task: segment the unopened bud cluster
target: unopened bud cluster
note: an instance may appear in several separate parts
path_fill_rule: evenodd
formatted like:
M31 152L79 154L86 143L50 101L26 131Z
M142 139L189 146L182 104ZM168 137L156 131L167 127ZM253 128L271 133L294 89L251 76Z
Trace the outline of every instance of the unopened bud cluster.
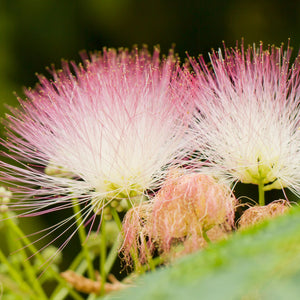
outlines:
M150 204L142 205L129 211L125 218L123 225L125 240L123 250L126 257L133 254L139 257L142 262L146 262L152 250L158 248L161 254L168 255L180 245L184 245L184 252L192 252L206 245L204 237L207 232L211 239L216 239L224 235L225 229L233 227L234 221L234 212L236 200L225 186L216 182L212 177L206 175L194 173L185 175L177 171L173 171L169 175L164 185L154 198ZM208 233L212 230L211 234Z
M44 171L46 175L58 177L68 178L72 178L74 175L74 174L65 168L57 165L52 162L50 162L46 167Z
M0 213L3 213L7 211L8 209L8 208L7 204L9 203L12 196L12 192L3 187L0 187Z
M247 209L243 214L240 219L239 224L239 228L242 229L247 228L251 226L261 222L265 220L271 219L277 216L284 215L282 214L286 213L291 206L289 202L285 200L278 200L264 206L254 206Z

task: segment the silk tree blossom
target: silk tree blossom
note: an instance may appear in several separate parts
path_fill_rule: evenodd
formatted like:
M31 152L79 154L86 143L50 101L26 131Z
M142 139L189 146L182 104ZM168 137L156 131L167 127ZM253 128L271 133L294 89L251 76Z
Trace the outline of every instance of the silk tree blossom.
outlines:
M235 207L237 202L228 187L219 183L213 178L204 174L192 173L183 175L181 170L175 170L170 171L162 187L152 200L130 210L126 214L123 222L124 242L122 248L125 259L129 262L133 259L138 258L141 263L149 263L156 249L163 256L168 259L176 253L176 256L192 252L204 247L210 240L214 241L223 237L233 228L234 224Z
M104 207L112 200L127 198L132 201L150 190L159 188L169 167L185 164L186 150L186 131L189 121L192 104L188 98L189 94L184 72L180 68L178 60L171 54L160 61L158 48L154 50L152 57L146 49L129 51L125 50L104 49L102 53L92 54L89 60L84 54L84 66L71 63L74 73L70 68L70 64L63 62L62 70L51 70L53 81L39 75L39 83L35 89L25 91L28 99L20 100L21 108L13 111L8 117L7 126L9 130L8 138L4 145L12 152L10 156L20 165L1 163L4 170L2 177L7 181L14 182L20 200L11 204L11 208L17 210L25 210L22 215L42 214L70 207L74 198L83 204L82 209L83 222L93 222L95 215L102 213ZM67 218L60 225L72 220Z
M277 48L273 46L264 51L261 43L259 48L254 47L229 49L225 49L223 54L221 50L210 53L211 68L205 62L201 56L198 64L194 59L190 59L195 72L194 80L198 110L193 127L196 138L196 147L206 165L210 168L205 171L218 176L225 181L231 183L238 181L255 184L259 186L260 203L264 203L264 191L274 189L282 189L286 187L299 195L300 189L300 152L299 107L300 91L299 74L300 68L298 59L289 67L291 52L290 47L285 52L283 47Z

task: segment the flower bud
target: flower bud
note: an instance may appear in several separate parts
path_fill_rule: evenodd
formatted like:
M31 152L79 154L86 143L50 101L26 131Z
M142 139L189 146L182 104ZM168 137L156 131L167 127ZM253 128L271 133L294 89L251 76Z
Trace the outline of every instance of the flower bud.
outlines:
M262 221L273 218L277 216L282 215L289 209L290 205L286 200L277 200L265 206L254 206L247 209L243 214L240 219L239 224L239 228L241 229L246 228Z

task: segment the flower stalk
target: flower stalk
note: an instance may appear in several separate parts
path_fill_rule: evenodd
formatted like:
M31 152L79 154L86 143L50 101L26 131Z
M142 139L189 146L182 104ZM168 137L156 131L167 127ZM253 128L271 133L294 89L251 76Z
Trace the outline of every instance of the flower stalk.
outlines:
M7 218L7 222L10 227L15 234L21 239L32 254L36 256L39 261L44 265L48 263L41 254L31 241L29 240L19 227L15 224L13 220L6 215L4 215L4 219L5 217ZM51 274L56 281L61 284L68 289L70 295L76 300L83 300L83 299L76 291L71 288L63 278L61 278L59 274L53 269L51 265L48 265L47 271Z
M7 266L9 273L13 279L17 282L20 288L30 295L33 299L38 300L40 299L39 296L34 293L33 293L32 289L22 277L15 269L7 259L3 252L2 252L0 248L0 262Z
M100 254L100 265L101 283L102 281L101 287L100 294L104 295L104 288L106 281L106 270L105 265L107 253L106 238L106 227L105 229L106 223L105 217L102 214L101 224L101 233Z
M203 230L202 234L205 241L209 244L211 243L211 241L208 236L207 233L207 231L203 229Z
M87 237L85 230L85 229L82 223L84 222L82 218L81 213L80 206L77 199L73 199L72 201L74 214L75 215L78 232L80 241L82 247L82 251L86 260L88 268L88 274L90 279L95 280L95 275L91 257L88 250L86 245Z

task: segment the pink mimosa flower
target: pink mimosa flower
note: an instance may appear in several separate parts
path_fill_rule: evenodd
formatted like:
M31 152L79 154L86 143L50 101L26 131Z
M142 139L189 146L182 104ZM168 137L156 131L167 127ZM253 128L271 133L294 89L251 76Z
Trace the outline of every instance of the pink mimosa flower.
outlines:
M234 219L236 200L227 186L220 184L210 176L197 173L192 173L183 175L180 170L172 170L166 180L162 187L151 202L145 203L128 211L124 219L123 228L125 238L122 249L124 255L127 261L131 261L131 256L139 259L141 263L146 263L151 259L151 255L157 247L159 253L167 257L171 255L174 247L183 246L185 248L182 254L195 251L205 246L206 242L204 236L214 239L220 237L221 232L224 236L226 230L230 230L234 225Z
M52 72L54 80L50 81L43 76L39 76L39 85L33 90L26 90L27 100L20 100L21 108L8 117L7 125L9 130L8 139L4 144L12 152L11 157L20 165L2 164L5 170L1 176L7 181L14 182L21 201L11 203L11 209L24 210L23 215L41 214L70 207L74 197L81 203L84 222L99 213L113 199L141 197L146 190L156 189L160 186L168 168L174 166L179 166L185 163L186 149L186 130L189 122L191 101L188 100L187 85L178 61L171 54L161 61L159 57L159 50L155 49L152 57L146 49L129 51L125 50L104 49L102 53L91 54L91 60L84 56L84 66L71 63L74 73L69 69L69 64L65 62L62 70Z
M168 250L172 239L180 238L190 236L200 236L216 225L226 224L231 228L234 223L234 215L236 200L231 194L229 189L224 185L218 183L210 176L197 173L193 173L182 176L178 173L173 172L153 200L153 218L152 235L161 242L161 246L164 251Z
M263 190L289 188L298 195L300 191L300 132L299 128L300 114L299 108L300 96L299 58L290 66L291 49L277 48L273 46L264 51L262 43L259 47L239 48L220 50L210 55L211 63L210 68L200 56L199 63L191 59L192 64L195 71L196 100L198 110L193 127L195 131L196 148L209 168L204 171L214 175L218 175L225 181L232 183L238 181L259 185L263 205Z

